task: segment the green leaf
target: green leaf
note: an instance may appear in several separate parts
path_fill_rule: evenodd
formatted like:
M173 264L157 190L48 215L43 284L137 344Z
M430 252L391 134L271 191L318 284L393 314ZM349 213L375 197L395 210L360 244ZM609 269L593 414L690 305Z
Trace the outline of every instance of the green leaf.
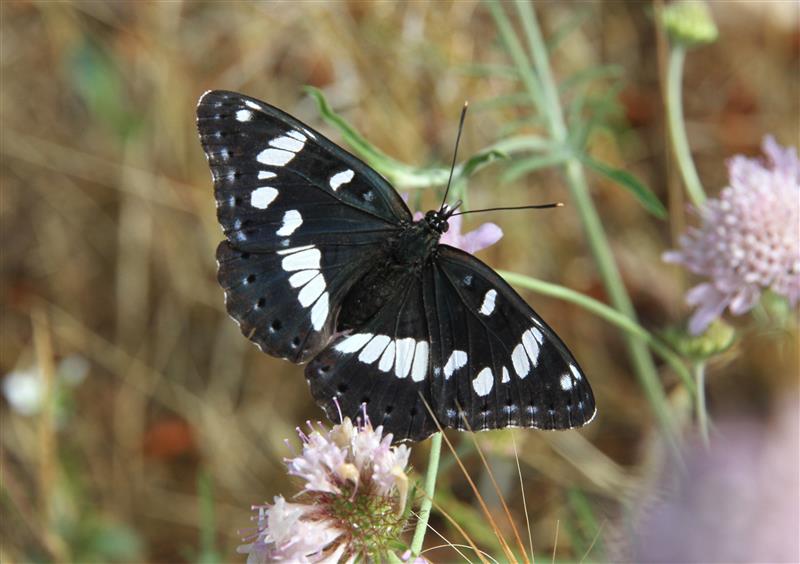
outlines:
M460 179L469 177L477 171L498 159L506 159L510 158L508 154L492 148L482 151L474 155L458 167L458 178Z
M580 155L581 161L591 168L607 177L629 191L643 206L646 210L660 219L666 219L667 215L667 211L660 201L650 189L633 175L625 170L614 168L604 163L595 160L586 155Z

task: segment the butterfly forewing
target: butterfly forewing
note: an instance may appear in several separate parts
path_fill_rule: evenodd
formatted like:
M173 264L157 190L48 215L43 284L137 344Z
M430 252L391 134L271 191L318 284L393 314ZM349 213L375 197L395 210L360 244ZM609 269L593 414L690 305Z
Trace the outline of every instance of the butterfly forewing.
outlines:
M322 349L333 333L341 301L351 287L369 268L375 252L381 249L386 239L412 217L402 200L386 181L364 163L291 116L263 102L233 92L211 91L202 96L196 111L201 141L212 171L219 220L227 239L218 247L218 278L226 293L227 309L245 334L265 352L297 362L305 361Z
M410 212L395 190L377 173L357 158L331 142L322 135L280 110L263 102L232 92L210 91L201 98L197 110L197 121L201 141L210 165L214 182L218 218L228 240L238 248L254 251L268 251L309 244L336 243L368 243L384 239L402 221L411 219Z

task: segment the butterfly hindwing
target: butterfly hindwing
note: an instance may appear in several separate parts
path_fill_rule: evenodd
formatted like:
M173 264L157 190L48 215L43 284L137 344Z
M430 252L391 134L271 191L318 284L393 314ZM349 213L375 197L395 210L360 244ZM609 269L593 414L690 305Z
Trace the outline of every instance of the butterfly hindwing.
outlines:
M457 249L440 244L436 253L419 275L408 275L405 292L395 295L368 324L336 339L311 362L305 371L314 397L333 419L339 409L346 416L355 416L364 408L374 424L381 424L398 439L420 440L438 430L422 399L427 402L442 427L482 430L514 426L547 429L565 429L583 425L593 418L595 407L592 392L578 364L557 336L504 280L476 258Z
M372 257L403 222L409 222L411 215L402 199L380 175L354 156L284 112L258 100L233 92L209 91L201 98L196 112L201 141L211 168L214 183L218 218L227 239L218 246L218 279L225 290L228 313L237 321L243 333L267 353L300 363L321 350L334 332L340 303L352 285L370 268Z
M409 439L420 440L438 430L423 401L431 402L430 349L431 338L425 313L423 280L410 272L398 282L398 290L375 315L372 319L359 328L338 337L307 366L306 375L312 394L331 419L336 420L339 413L352 417L359 416L364 409L374 425L383 425L385 432L391 432L397 440Z
M290 248L275 252L252 252L239 250L227 241L222 241L217 249L218 279L224 290L227 311L238 324L243 334L266 353L297 362L304 362L323 348L334 332L342 300L352 286L369 268L370 260L381 248L377 245L348 246L344 245L322 246L308 245Z
M577 362L557 335L499 275L472 255L445 245L440 245L426 284L427 301L435 303L429 314L430 331L440 337L432 342L432 395L435 399L436 416L444 426L465 428L459 409L463 410L470 427L475 430L515 426L545 429L566 429L580 426L591 420L596 410L592 391Z

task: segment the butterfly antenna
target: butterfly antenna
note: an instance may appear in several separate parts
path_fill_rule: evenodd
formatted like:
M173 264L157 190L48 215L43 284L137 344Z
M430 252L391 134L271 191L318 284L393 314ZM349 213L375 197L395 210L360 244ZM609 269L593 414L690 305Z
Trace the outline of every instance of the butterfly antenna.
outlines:
M534 209L543 209L561 207L565 205L561 202L538 205L532 205L509 207L499 207L465 211L451 214L452 216L483 212L496 211L521 210Z
M468 101L465 102L461 112L459 125L450 172L445 192L440 207L440 212L443 210L446 203L454 172L454 168L456 163L458 148L468 106Z

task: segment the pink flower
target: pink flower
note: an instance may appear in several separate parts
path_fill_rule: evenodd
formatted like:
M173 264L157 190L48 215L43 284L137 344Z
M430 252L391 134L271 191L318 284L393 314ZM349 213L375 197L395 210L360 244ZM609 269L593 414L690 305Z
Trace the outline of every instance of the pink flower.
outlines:
M782 148L770 135L763 141L762 148L767 157L766 161L738 155L728 161L730 185L722 190L718 199L710 199L698 210L693 210L701 219L701 226L690 230L680 238L680 250L664 253L663 258L667 262L683 264L689 271L710 279L690 289L686 296L687 304L697 307L689 322L689 332L695 335L700 334L728 308L733 315L740 315L755 307L764 288L786 297L793 307L800 298L800 164L795 148Z
M368 420L364 424L354 425L348 418L328 431L320 424L317 429L309 424L310 434L298 431L303 444L301 453L286 460L289 473L305 481L303 491L297 496L303 503L287 503L282 496L276 496L272 505L258 506L257 529L250 539L250 543L239 548L240 552L248 554L248 564L256 564L275 561L313 563L381 559L389 547L390 542L397 540L406 521L403 516L408 486L405 470L411 450L404 445L391 446L392 434L382 435L382 427L373 429Z

